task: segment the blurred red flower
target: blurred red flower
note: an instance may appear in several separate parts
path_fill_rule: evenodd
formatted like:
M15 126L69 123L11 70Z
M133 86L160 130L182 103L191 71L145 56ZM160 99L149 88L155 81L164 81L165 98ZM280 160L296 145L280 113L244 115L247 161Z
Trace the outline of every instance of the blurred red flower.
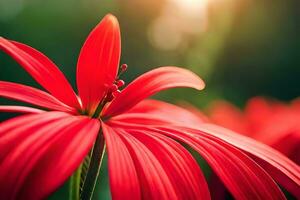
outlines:
M38 51L26 45L0 38L0 48L15 59L47 92L20 84L0 81L0 96L10 98L38 106L42 109L19 106L1 106L0 110L7 112L19 112L27 114L0 123L0 191L1 199L39 199L44 198L60 186L77 169L91 149L98 136L103 134L107 146L110 186L113 199L210 199L210 193L204 177L196 161L191 155L178 141L185 143L195 149L205 159L231 192L236 199L285 199L275 180L295 195L300 193L300 168L281 154L265 145L239 135L235 135L225 129L213 125L205 124L191 113L176 106L158 101L144 99L161 90L176 87L190 87L203 90L204 82L190 71L174 67L160 67L140 76L121 91L118 70L120 55L120 35L118 21L113 15L107 15L89 35L81 50L77 66L77 79L78 97L64 76L50 60ZM126 69L123 64L120 74Z
M271 100L261 97L256 97L249 100L246 105L244 112L228 102L220 101L213 103L209 110L210 119L215 123L239 133L246 135L273 147L286 155L300 165L300 109L299 98L288 105L278 101Z

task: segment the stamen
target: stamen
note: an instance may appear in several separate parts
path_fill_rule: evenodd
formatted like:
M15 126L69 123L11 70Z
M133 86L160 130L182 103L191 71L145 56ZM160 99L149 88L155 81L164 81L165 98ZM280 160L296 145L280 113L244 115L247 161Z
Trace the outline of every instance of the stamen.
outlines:
M111 86L109 90L109 93L112 93L118 90L118 85L114 84L112 85Z
M120 94L122 92L118 89L125 85L125 83L124 81L120 79L120 76L126 71L128 67L127 64L122 64L119 69L119 72L117 76L115 81L114 82L109 88L105 96L99 104L96 109L96 110L92 116L94 118L100 117L100 115L101 111L106 104L107 103L111 102L114 98Z
M119 72L117 76L117 79L119 79L122 74L127 70L128 66L127 64L122 64L119 69Z
M117 79L116 84L118 87L119 88L125 85L125 82L122 80L118 80Z
M114 97L118 96L121 92L122 91L118 90L114 92L113 95Z
M121 72L125 72L127 70L128 66L127 64L122 64L120 68L121 70Z
M107 102L111 102L114 98L115 96L111 93L110 93L106 96L105 101Z

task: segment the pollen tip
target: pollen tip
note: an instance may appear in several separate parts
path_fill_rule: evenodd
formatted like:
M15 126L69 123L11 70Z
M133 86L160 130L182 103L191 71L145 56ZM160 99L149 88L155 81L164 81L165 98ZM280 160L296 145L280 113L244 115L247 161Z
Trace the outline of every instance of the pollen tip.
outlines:
M111 85L110 90L111 93L117 91L118 90L118 86L116 84L112 84L114 85Z
M118 96L121 92L120 90L116 90L113 94L114 97Z
M118 80L117 79L116 84L118 87L119 88L125 85L125 82L122 80Z
M128 65L126 64L122 64L121 67L120 67L122 72L126 71L128 67Z
M108 102L111 102L114 98L114 96L111 92L106 98L107 103Z

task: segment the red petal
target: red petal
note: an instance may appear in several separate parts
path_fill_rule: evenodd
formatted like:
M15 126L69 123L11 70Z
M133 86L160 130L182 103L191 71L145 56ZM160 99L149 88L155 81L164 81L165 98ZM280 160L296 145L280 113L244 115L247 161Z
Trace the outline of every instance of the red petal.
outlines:
M200 126L199 129L208 133L216 136L237 147L253 156L258 163L263 166L266 171L280 184L287 189L298 198L300 195L300 167L294 163L282 154L266 145L258 142L252 139L235 133L229 130L214 125L206 124L208 125L204 125Z
M149 149L154 155L163 167L165 171L170 179L176 191L178 191L177 199L210 199L210 195L206 181L196 161L187 150L183 148L180 144L169 138L162 135L153 134L149 132L141 131L129 131L129 133L133 135Z
M66 112L75 113L76 111L75 109L66 105L58 100L54 97L47 93L38 89L27 86L20 84L2 81L0 81L0 96L17 100L21 101L35 105L53 110L57 110Z
M298 166L283 155L275 150L250 138L234 133L226 129L212 125L206 124L202 124L197 127L202 131L217 137L235 146L248 153L255 158L256 162L262 166L277 182L287 189L296 196L300 196L299 192L300 190L300 171ZM133 120L127 119L118 120L114 121L113 118L109 125L113 126L127 128L135 128L142 129L146 127L153 127L152 121L156 119L155 116L151 116L151 122L144 117L144 121L141 117L137 122ZM197 130L190 129L188 130L194 134L199 134Z
M220 139L204 132L197 131L197 135L186 132L182 129L177 130L162 128L167 131L158 132L164 134L186 143L199 152L212 168L236 199L286 199L279 188L270 176L250 158L239 150Z
M39 154L40 154L42 149L49 144L51 140L58 136L61 131L67 126L73 123L71 120L65 117L53 121L49 121L45 124L37 126L32 127L31 131L29 132L25 130L18 132L19 137L17 142L10 140L10 142L6 142L3 147L9 148L13 144L15 145L8 151L1 163L0 168L0 173L1 179L0 183L1 187L1 194L7 198L18 194L17 190L18 191L22 185L26 177L31 169L32 163L35 163ZM4 135L13 134L8 132ZM41 115L38 117L45 117L45 115ZM35 120L39 123L39 119Z
M177 192L171 182L171 181L163 167L157 159L155 155L142 143L134 137L127 133L123 131L119 130L120 136L123 140L127 147L131 155L135 165L139 178L141 186L142 194L142 199L148 200L156 199L165 200L174 199L178 199Z
M141 199L140 188L139 182L136 170L132 159L129 151L124 143L116 132L111 128L102 123L103 132L106 142L108 153L108 164L110 184L112 199L117 200L121 199L124 200L137 200Z
M0 112L6 112L23 113L29 113L36 114L40 113L45 112L45 111L38 109L29 107L21 106L10 106L6 105L8 106L0 106Z
M77 68L77 85L80 97L83 103L83 107L91 112L93 112L96 107L115 80L117 74L119 63L121 48L121 42L119 26L117 19L111 14L105 16L103 20L95 27L86 40L81 50L78 61Z
M133 124L136 126L144 126L145 124L150 125L161 125L172 124L171 120L167 120L164 118L156 115L150 114L131 113L122 114L109 120L107 123L107 124L111 124L121 126L122 126L123 123L125 126L125 128L128 124Z
M175 105L161 101L149 99L145 99L136 105L125 113L119 116L114 117L113 119L118 119L123 118L125 119L128 115L133 116L143 116L148 117L146 116L152 117L149 115L157 116L154 118L160 118L168 122L169 123L180 124L184 125L188 124L191 126L199 125L199 124L203 123L202 119L197 116L194 115L194 113Z
M80 108L79 101L78 103L77 97L69 83L61 71L57 67L53 62L40 52L24 44L19 43L7 40L1 37L0 38L0 48L5 52L11 56L43 87L59 100L72 107Z
M68 114L60 112L44 112L46 113L38 114L34 114L24 115L17 117L11 119L0 123L0 161L2 160L7 153L8 152L13 148L19 144L27 135L40 127L41 127L49 123L62 118L65 117L69 116Z
M11 198L38 199L44 198L60 186L72 173L80 164L89 151L93 144L98 133L100 124L98 120L80 117L70 116L47 124L40 127L31 132L27 132L27 136L13 149L8 154L0 166L1 182L1 194L6 195ZM89 133L87 138L87 132Z
M138 103L144 99L162 90L177 87L189 87L194 88L200 90L204 88L204 82L195 74L188 70L176 67L161 67L150 71L142 75L129 84L111 103L108 107L104 112L104 116L113 116L124 112L131 108Z
M144 126L145 124L153 126L161 125L165 125L169 126L170 124L186 126L187 125L190 127L196 127L203 123L202 119L187 110L175 105L167 103L160 101L147 99L142 101L136 105L131 109L124 113L116 116L110 119L107 123L109 124L122 126L123 123L125 126L132 122L136 126Z
M26 198L31 199L35 198L40 199L47 196L56 189L64 183L67 179L78 167L81 163L92 147L96 139L97 135L99 131L100 124L98 120L94 119L89 119L81 119L81 123L77 126L69 129L68 133L64 134L47 149L47 154L42 156L42 157L38 164L31 170L36 173L31 173L29 177L25 181L26 183L19 194L21 196ZM40 187L42 185L45 187Z

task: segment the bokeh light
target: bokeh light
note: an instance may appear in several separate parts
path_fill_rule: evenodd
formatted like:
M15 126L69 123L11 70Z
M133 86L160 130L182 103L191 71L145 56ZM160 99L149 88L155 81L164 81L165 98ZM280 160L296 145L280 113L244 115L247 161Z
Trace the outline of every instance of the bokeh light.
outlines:
M149 28L148 34L152 45L158 49L167 50L174 50L180 48L184 48L187 46L186 42L187 38L205 31L207 27L207 23L208 11L209 0L189 0L185 1L181 0L167 0L164 5L161 13L152 23Z

